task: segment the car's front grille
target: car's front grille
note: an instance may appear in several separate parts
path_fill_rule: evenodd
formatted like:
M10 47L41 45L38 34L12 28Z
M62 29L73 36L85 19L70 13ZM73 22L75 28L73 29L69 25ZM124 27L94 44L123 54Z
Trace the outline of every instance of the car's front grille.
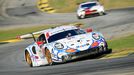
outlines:
M97 48L98 47L94 48L82 51L78 52L75 53L76 56L82 55L95 52L99 49Z
M98 53L99 51L99 47L94 47L96 48L91 48L87 50L82 51L73 53L63 56L63 59L67 61L68 60L70 60L82 57L93 55Z
M88 55L97 54L98 50L99 50L97 46L96 48L92 48L87 50L82 51L70 54L69 53L69 57L73 58L73 57L77 58L78 57L87 56Z

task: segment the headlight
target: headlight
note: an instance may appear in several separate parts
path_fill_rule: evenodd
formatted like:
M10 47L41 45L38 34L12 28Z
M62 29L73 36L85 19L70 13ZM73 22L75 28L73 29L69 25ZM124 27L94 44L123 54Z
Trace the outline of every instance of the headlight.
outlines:
M63 44L59 43L56 43L55 46L55 48L59 49L63 49L64 48Z
M85 10L81 10L80 13L85 13Z
M95 40L99 40L100 39L100 35L96 33L93 33L92 36Z
M78 10L78 13L81 14L85 13L85 10L81 9L83 10Z

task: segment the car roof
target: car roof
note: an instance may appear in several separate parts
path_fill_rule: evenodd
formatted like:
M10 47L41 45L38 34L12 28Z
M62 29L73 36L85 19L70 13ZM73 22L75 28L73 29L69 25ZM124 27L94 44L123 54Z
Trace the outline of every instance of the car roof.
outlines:
M80 6L85 4L92 3L99 3L96 1L88 1L90 2L85 2L80 4Z
M65 26L60 26L53 28L48 29L43 31L42 33L45 34L49 34L51 36L55 34L69 30L78 29L76 26L67 25Z

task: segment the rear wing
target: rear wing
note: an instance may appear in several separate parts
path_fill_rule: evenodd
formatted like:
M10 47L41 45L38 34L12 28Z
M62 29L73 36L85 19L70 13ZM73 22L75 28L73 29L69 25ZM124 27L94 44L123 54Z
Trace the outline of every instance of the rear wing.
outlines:
M48 30L43 30L31 33L19 36L17 36L17 39L25 39L34 38L35 41L35 37L36 37L41 34L51 29L46 29Z

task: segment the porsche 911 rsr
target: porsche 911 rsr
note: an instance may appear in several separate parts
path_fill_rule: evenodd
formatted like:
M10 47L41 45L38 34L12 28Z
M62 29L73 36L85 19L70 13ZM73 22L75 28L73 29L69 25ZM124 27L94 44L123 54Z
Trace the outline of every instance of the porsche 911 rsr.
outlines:
M77 15L78 19L82 19L89 15L95 14L104 15L105 13L104 7L98 2L96 1L92 1L94 2L89 2L81 3L78 8L77 11Z
M82 29L74 26L60 26L55 28L44 30L34 43L28 46L25 50L25 59L26 61L31 67L45 65L52 65L54 63L60 63L68 61L79 58L83 57L87 57L91 55L98 54L103 54L109 52L107 43L102 34L97 32L89 32L89 33Z

